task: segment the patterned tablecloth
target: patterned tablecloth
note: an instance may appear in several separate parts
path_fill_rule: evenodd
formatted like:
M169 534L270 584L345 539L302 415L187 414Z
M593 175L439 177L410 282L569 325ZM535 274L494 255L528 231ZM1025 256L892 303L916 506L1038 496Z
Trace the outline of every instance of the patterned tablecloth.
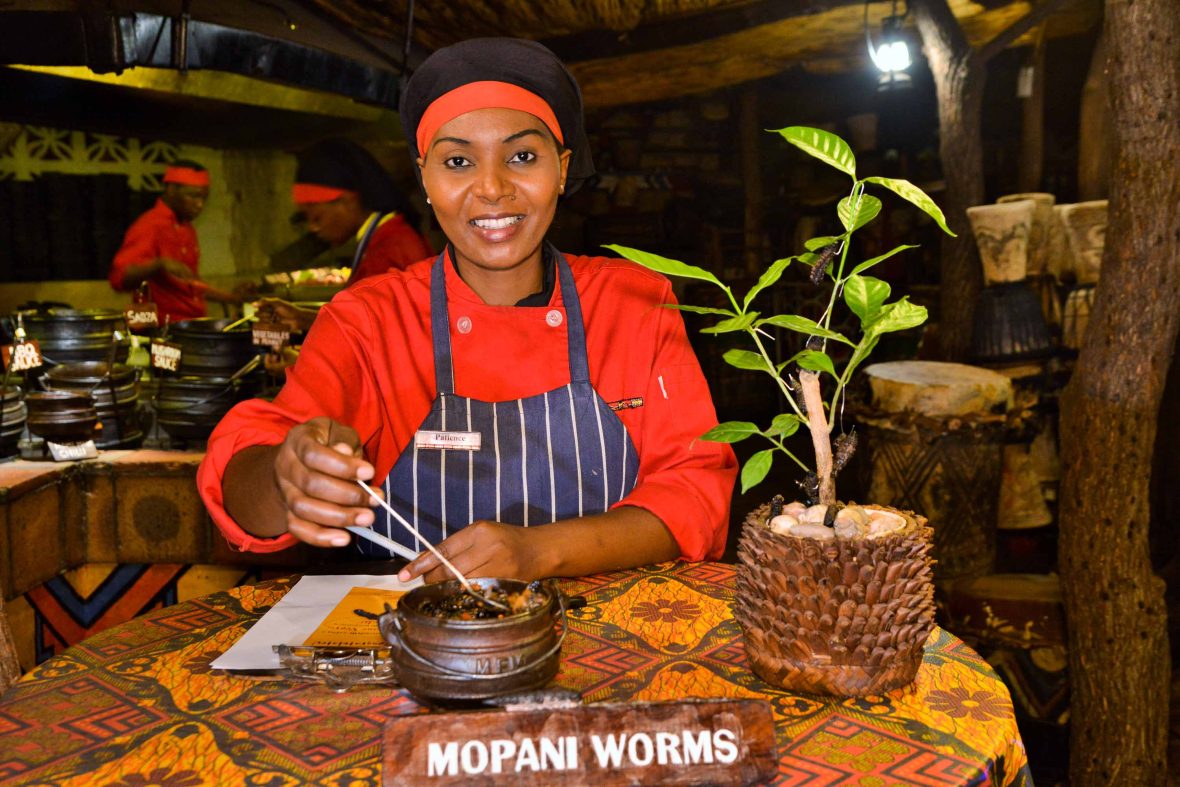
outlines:
M401 690L368 686L339 695L312 684L222 676L211 672L207 665L286 592L293 580L280 580L215 594L162 609L93 636L29 673L0 700L0 782L7 784L118 785L210 785L379 784L381 726L390 717L427 711ZM735 566L708 564L665 564L563 582L566 591L587 596L588 606L571 613L557 685L581 691L586 701L654 701L687 698L764 698L774 706L780 763L777 783L795 785L1032 784L1008 692L990 668L957 638L937 628L927 644L924 663L913 686L876 697L842 699L820 698L772 690L748 670L740 633L730 611Z

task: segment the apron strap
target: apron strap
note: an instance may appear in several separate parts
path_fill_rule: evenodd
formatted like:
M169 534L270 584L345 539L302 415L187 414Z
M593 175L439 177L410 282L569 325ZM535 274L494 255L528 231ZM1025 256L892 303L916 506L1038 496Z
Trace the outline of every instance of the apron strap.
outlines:
M350 283L357 268L368 246L375 231L380 225L382 221L390 213L376 213L374 219L366 230L361 239L359 240L351 262L349 266L350 273L349 278Z
M435 367L436 389L440 395L454 395L454 375L451 351L450 329L445 281L445 264L446 253L445 249L437 257L432 268L430 300L432 339ZM590 378L588 366L585 332L580 303L572 273L565 256L550 243L546 242L546 253L555 259L563 303L567 316L568 348L571 383L588 382Z

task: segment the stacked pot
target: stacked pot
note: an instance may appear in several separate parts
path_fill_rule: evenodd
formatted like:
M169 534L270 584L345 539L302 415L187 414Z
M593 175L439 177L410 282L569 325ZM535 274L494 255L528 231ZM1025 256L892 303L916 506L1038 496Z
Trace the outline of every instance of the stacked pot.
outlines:
M177 323L171 330L169 339L181 346L180 368L176 376L163 377L159 380L155 403L157 423L175 440L187 442L203 442L228 410L239 401L253 397L261 390L264 377L249 325L238 326L228 331L222 330L232 322L228 319L200 318Z
M30 433L49 442L65 444L84 442L93 438L99 421L99 416L93 400L89 393L70 391L39 391L29 393L25 399L28 411L27 426Z
M124 327L124 316L120 311L104 309L76 309L64 307L50 307L18 311L28 338L37 340L46 365L50 366L89 361L104 361L109 355L115 331ZM129 346L126 341L120 341L115 357L117 361L126 361Z
M95 446L101 449L135 448L141 445L144 437L137 414L138 384L135 370L122 364L114 364L111 369L105 361L86 361L59 365L49 369L41 379L42 386L51 391L64 391L91 396L101 427L95 438Z
M18 445L27 420L27 409L23 399L22 390L19 386L9 385L0 390L0 458L16 455L19 449Z

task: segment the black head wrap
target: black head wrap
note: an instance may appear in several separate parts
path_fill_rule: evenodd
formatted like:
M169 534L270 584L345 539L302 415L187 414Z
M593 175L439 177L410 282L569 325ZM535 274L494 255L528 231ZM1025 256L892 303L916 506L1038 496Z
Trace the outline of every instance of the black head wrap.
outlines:
M357 192L364 210L382 212L396 211L403 214L412 226L417 226L420 218L392 177L367 150L357 143L345 138L330 138L317 143L298 154L295 181Z
M496 81L512 84L532 92L549 104L560 126L565 147L571 151L565 193L570 194L594 173L593 161L585 132L581 91L574 77L549 49L534 41L510 38L479 38L463 41L436 51L425 60L413 74L402 93L400 105L401 122L412 160L416 161L421 155L417 145L416 132L422 116L434 101L454 89L473 82Z

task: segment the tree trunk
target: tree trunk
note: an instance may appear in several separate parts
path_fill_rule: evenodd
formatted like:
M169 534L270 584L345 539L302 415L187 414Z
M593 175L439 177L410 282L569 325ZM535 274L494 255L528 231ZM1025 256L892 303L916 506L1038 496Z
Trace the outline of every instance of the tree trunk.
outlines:
M1109 83L1116 154L1105 255L1089 329L1076 368L1061 400L1061 429L1064 470L1060 512L1060 561L1070 641L1071 704L1071 784L1083 786L1108 784L1165 785L1167 777L1166 756L1169 662L1162 583L1152 572L1149 551L1149 482L1159 406L1180 323L1180 166L1180 5L1173 0L1107 0L1105 23Z
M982 103L986 74L945 0L914 0L912 7L935 82L939 109L940 152L946 189L940 201L950 228L959 236L942 238L939 336L943 357L953 362L968 359L973 329L974 310L982 284L981 264L966 215L966 208L983 202L983 160L981 130Z

